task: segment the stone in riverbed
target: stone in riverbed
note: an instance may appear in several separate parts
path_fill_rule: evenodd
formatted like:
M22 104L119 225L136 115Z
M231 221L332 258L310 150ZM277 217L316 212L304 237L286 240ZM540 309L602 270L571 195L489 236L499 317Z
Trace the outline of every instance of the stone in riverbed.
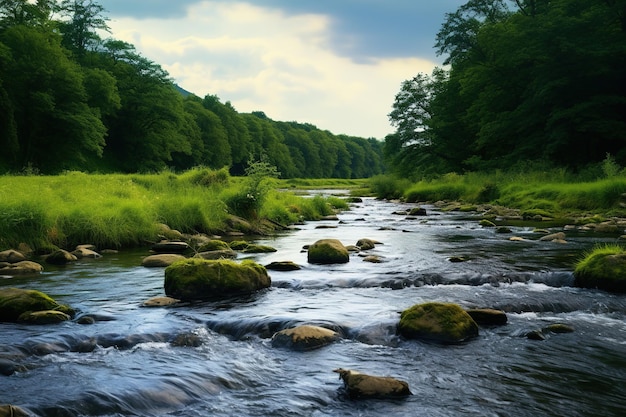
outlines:
M339 339L339 335L334 331L323 327L307 325L302 325L297 327L283 330L274 334L272 338L272 346L283 348L287 348L298 351L307 351L323 347Z
M45 310L43 311L27 312L23 313L18 317L17 321L21 323L36 324L53 324L60 323L65 321L69 321L71 318L69 315L60 311L52 310Z
M59 249L46 256L45 261L50 264L55 265L65 265L69 263L77 261L78 258L74 255L67 251L62 249Z
M179 241L162 241L153 245L151 249L157 253L162 253L179 254L184 252L189 249L189 245L185 242Z
M32 415L19 407L8 404L3 404L5 405L0 405L0 417L29 417Z
M300 270L301 266L291 261L276 261L271 263L266 265L265 264L265 268L269 270L284 271L289 271Z
M346 247L342 243L342 242L336 239L322 239L309 246L308 251L308 262L316 264L326 264L345 263L349 262L349 253Z
M467 312L477 324L484 325L503 325L507 323L508 319L506 314L504 311L492 309L488 309L470 309L466 310Z
M441 343L459 343L478 336L478 326L471 316L458 305L451 303L440 303L433 302L415 305L408 309L402 312L398 328L398 333L407 338L412 339L419 339Z
M343 381L348 395L351 399L382 398L391 398L404 397L412 395L410 391L408 383L392 377L383 377L364 374L356 371L339 368L332 371L340 374L338 375Z
M176 262L165 269L165 279L164 286L166 295L183 300L193 300L216 299L238 295L250 294L271 285L271 280L264 267L250 260L245 260L240 263L230 260L208 260L196 258L191 258Z
M0 275L8 275L10 276L21 275L40 274L43 270L43 266L38 263L31 261L21 261L16 263L10 264L8 263L4 264L0 263Z
M158 296L149 299L143 302L142 305L144 307L165 307L169 306L174 305L180 302L180 300L175 298L164 296Z
M145 257L142 261L141 265L145 267L166 267L172 264L177 261L181 260L186 259L185 256L178 254L156 254L154 255L150 255Z
M69 315L70 317L74 315L74 310L66 305L61 305L47 295L39 291L14 288L2 288L0 291L0 322L16 322L21 315L26 312L33 312L51 310L55 310Z
M12 249L8 249L10 250L1 251L0 254L0 262L15 263L26 260L26 257L22 253Z

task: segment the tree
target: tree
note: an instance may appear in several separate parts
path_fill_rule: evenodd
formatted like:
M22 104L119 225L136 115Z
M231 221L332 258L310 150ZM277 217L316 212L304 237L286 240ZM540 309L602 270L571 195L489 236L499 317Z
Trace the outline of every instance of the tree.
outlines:
M96 30L110 32L107 22L109 19L104 16L105 8L92 0L63 0L60 5L59 9L61 13L67 20L61 24L60 28L63 35L63 45L68 49L72 51L81 59L85 54L88 48L93 47L102 41Z
M98 111L90 107L81 68L69 59L60 45L60 40L57 35L44 29L24 26L14 26L1 33L0 39L11 51L11 58L6 65L0 79L11 81L2 83L12 107L13 123L9 122L9 126L14 126L18 139L19 147L13 158L12 169L18 169L30 165L38 168L43 172L55 172L61 169L71 169L77 167L90 156L100 156L104 147L106 130L98 115Z

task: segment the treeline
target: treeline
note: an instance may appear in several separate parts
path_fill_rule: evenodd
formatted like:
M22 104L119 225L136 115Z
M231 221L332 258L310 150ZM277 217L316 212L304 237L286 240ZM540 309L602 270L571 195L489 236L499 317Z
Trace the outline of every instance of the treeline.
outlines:
M140 55L131 44L110 38L104 39L97 34L108 31L104 7L92 0L1 0L0 5L0 150L0 173L24 171L46 173L74 170L93 172L156 172L164 169L185 170L199 165L216 169L226 167L235 175L244 174L250 160L262 160L275 166L284 178L365 178L382 172L382 143L376 140L333 134L309 124L272 121L262 112L238 113L229 102L223 103L214 94L201 98L181 91L159 65Z
M447 17L437 36L436 47L439 54L445 57L446 68L438 68L431 74L420 74L402 84L389 117L397 131L385 139L385 153L392 167L402 175L419 178L450 172L509 170L513 168L557 168L580 173L608 158L622 166L626 163L626 0L471 0Z

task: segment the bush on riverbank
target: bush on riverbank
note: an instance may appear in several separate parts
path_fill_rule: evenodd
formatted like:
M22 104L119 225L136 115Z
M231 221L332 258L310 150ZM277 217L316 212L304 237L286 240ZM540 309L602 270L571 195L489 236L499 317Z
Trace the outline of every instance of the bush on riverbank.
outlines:
M219 233L227 230L227 220L233 214L241 214L240 207L233 206L234 196L244 196L250 185L245 177L230 177L226 170L214 170L199 168L179 174L165 171L157 174L90 174L71 172L56 176L0 176L0 249L15 248L20 243L25 243L35 250L44 250L53 247L72 247L77 244L90 243L102 248L138 246L154 240L159 232L159 224L165 224L184 233ZM309 198L299 197L290 192L280 192L268 189L253 209L260 219L264 217L283 224L313 219L329 214L334 206L340 206L341 199L319 197Z

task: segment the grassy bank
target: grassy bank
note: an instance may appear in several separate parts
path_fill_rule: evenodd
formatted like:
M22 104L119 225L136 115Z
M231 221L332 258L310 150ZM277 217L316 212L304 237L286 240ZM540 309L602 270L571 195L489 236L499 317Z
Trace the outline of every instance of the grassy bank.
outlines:
M561 171L554 172L506 173L497 172L490 175L473 173L465 175L449 174L434 180L414 182L382 175L371 180L371 188L377 197L401 199L410 202L458 201L469 204L493 204L518 209L523 213L544 215L549 217L562 218L574 216L586 213L625 217L626 175L618 174L592 181L584 181L568 175Z
M57 176L0 176L0 250L17 247L22 242L37 250L53 247L72 248L77 244L87 243L94 244L101 248L112 247L118 248L142 245L155 240L162 223L183 233L220 233L231 228L229 219L234 215L243 217L254 223L265 217L282 224L289 224L301 220L310 220L332 213L333 207L346 208L347 204L339 198L303 198L289 192L275 190L278 185L269 178L231 178L225 170L194 169L181 174L166 172L156 174L134 175L111 174L103 175L72 172Z

